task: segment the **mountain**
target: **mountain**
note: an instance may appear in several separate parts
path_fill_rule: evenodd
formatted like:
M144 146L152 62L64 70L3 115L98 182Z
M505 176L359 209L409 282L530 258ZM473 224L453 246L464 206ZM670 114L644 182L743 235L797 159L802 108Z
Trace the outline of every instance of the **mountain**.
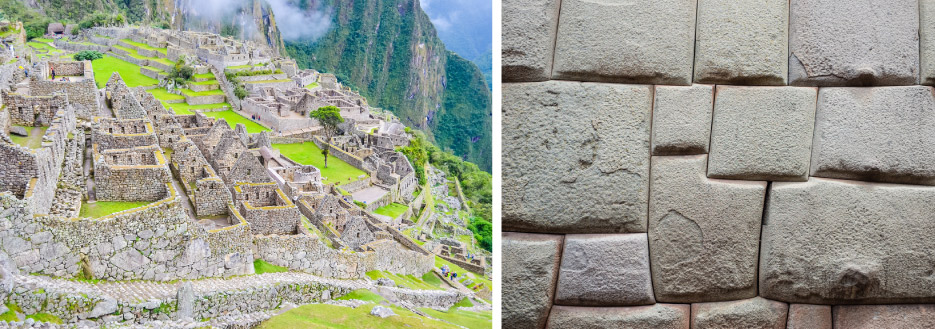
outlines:
M372 105L391 110L407 125L421 129L443 149L449 149L459 156L478 165L483 170L490 171L492 164L492 125L490 92L481 71L473 63L446 49L445 44L440 40L430 19L421 8L418 0L383 1L379 0L326 0L317 2L308 1L304 10L330 12L332 27L318 40L286 40L286 51L302 66L333 73L344 83L351 86L367 97Z
M469 60L476 61L492 49L492 0L421 0L420 4L422 8L430 18L438 33L439 38L443 41L447 49L452 51Z
M487 83L488 89L492 90L492 50L488 50L487 52L473 59L472 61L481 71Z

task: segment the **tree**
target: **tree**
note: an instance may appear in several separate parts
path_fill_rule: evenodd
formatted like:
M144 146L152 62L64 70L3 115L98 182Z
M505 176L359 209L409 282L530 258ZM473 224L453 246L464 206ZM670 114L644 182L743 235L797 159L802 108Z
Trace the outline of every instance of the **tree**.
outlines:
M315 111L310 113L310 117L316 119L322 125L322 129L325 135L325 141L322 153L325 158L325 168L327 168L327 162L330 151L330 144L331 140L339 131L338 125L344 122L344 120L340 115L340 109L332 105L321 107Z

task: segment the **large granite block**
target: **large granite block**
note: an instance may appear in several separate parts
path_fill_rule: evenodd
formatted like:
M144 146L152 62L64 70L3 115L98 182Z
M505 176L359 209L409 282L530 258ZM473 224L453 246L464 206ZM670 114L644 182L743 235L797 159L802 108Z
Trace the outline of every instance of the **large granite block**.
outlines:
M549 317L548 328L553 329L578 328L616 328L639 329L688 329L690 322L690 306L686 304L655 304L651 306L617 307L590 307L554 306Z
M935 328L935 305L847 305L834 307L834 329L872 329L889 328L920 329Z
M791 85L812 86L836 86L911 85L917 83L919 76L919 2L915 0L871 0L858 4L847 1L833 0L793 0L790 5L790 33L789 80Z
M650 117L652 98L651 86L621 85L551 81L540 83L504 84L503 89L503 228L510 231L565 233L601 233L646 232L646 214L648 193Z
M625 306L654 304L654 299L650 272L647 236L644 232L635 234L604 234L566 235L555 302L562 305Z
M704 303L691 304L692 324L691 329L751 328L766 329L786 329L786 323L788 308L788 304L757 297L750 299L724 302Z
M551 75L553 53L560 6L560 0L504 0L502 4L502 77L504 82L517 81L544 81L549 79Z
M811 169L811 176L871 181L935 185L935 98L932 87L909 86L903 87L851 88L822 88L819 94Z
M698 11L695 50L694 81L700 83L754 85L786 85L788 70L788 0L699 0Z
M935 302L935 281L932 274L935 267L935 210L935 187L881 184L813 178L803 183L773 183L770 191L762 240L759 273L760 295L766 298L795 303L824 304L886 303L924 303Z
M707 177L733 179L783 181L803 181L807 179L814 126L817 88L799 87L751 87L717 86L713 118L710 158Z
M552 303L557 279L563 236L559 235L546 235L504 232L502 236L502 245L503 251L502 266L503 270L502 283L503 288L502 297L502 323L504 328L541 328L545 326Z
M653 155L672 155L703 154L708 152L713 104L713 85L693 85L691 86L656 86L652 122L652 147Z
M798 304L790 304L786 329L832 329L833 325L832 320L832 307L828 305Z
M720 301L755 297L757 293L756 278L761 218L766 182L712 180L705 178L706 155L679 157L653 157L652 164L649 228L649 239L652 279L656 300L662 302L682 303Z
M562 3L554 59L553 78L558 79L628 83L689 85L692 79L696 4L696 0L640 0L626 1L604 0L564 0Z
M935 84L935 0L919 0L920 22L920 83L926 85L931 85Z

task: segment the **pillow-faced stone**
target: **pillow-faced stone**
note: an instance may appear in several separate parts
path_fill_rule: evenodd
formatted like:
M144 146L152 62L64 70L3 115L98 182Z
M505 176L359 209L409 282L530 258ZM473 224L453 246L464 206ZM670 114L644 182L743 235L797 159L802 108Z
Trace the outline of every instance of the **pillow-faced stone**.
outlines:
M655 304L651 306L616 307L590 307L554 306L549 317L548 328L560 329L569 328L617 328L640 329L688 329L690 321L690 306L686 304Z
M708 152L708 146L710 139L711 122L713 103L713 85L693 85L691 86L656 86L652 119L652 149L653 155L674 155L703 154Z
M808 182L800 183L777 182L771 185L763 229L759 271L760 295L766 298L795 303L822 304L894 303L935 303L935 282L932 278L932 270L935 265L935 219L935 187L870 183L812 178Z
M558 79L630 83L687 85L691 83L694 47L696 0L636 0L628 1L606 0L562 0L552 77Z
M834 329L868 329L891 328L910 328L914 329L935 328L935 305L908 305L850 305L834 306Z
M751 299L722 302L691 304L692 329L748 328L775 329L786 329L786 322L788 307L786 303L768 300L760 297L756 297Z
M919 0L872 0L859 4L837 0L792 0L790 12L790 34L789 79L791 85L819 86L911 85L917 83L919 76Z
M748 298L757 296L756 277L761 218L766 182L712 180L705 177L706 155L678 157L653 157L652 163L649 230L650 264L656 301L677 303L706 302Z
M900 183L935 185L935 112L935 100L932 87L914 86L900 87L850 88L822 88L819 93L811 168L812 176L858 180Z
M503 84L503 228L509 231L562 233L597 233L646 232L646 214L648 193L650 117L652 97L651 86L605 84L549 81L540 83Z
M756 85L786 85L788 70L788 0L748 0L744 1L726 0L699 0L698 5L694 75L694 81L700 83Z
M832 329L832 309L830 305L796 304L790 304L786 329Z
M935 84L935 0L919 0L920 20L920 83L926 85L931 85Z
M714 178L779 181L803 181L807 179L814 126L817 88L801 87L748 87L718 86L715 98L708 177Z
M502 73L503 81L543 81L550 79L556 30L558 25L559 0L504 0L502 4Z
M502 236L502 266L503 270L502 283L503 288L502 297L502 323L504 328L544 328L552 303L558 271L563 235L547 235L504 232Z
M566 235L555 302L562 305L622 306L654 304L654 299L650 273L647 237L644 232L634 234L614 234Z

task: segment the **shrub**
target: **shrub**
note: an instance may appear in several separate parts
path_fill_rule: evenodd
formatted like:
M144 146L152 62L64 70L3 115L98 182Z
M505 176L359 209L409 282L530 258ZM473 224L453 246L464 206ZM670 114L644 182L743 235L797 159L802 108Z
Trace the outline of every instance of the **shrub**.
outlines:
M123 25L126 21L125 17L121 14L111 14L100 12L95 12L85 19L78 23L78 26L73 31L69 31L73 34L77 34L77 32L94 27Z
M75 61L82 61L87 60L91 61L103 58L103 54L97 51L90 50L87 50L76 53L73 57Z

